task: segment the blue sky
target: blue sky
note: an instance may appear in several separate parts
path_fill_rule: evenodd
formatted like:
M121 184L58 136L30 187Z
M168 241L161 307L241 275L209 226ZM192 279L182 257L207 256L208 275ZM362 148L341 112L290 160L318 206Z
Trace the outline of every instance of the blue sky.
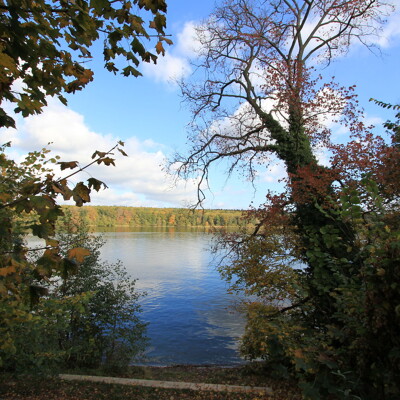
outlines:
M117 157L116 167L97 167L91 170L90 174L106 182L110 188L93 196L92 204L111 205L173 207L182 207L194 201L195 181L180 182L174 187L162 169L165 158L177 150L184 152L186 147L186 126L190 119L190 115L182 101L178 87L171 81L171 77L181 77L190 75L189 58L195 56L193 49L193 26L206 18L213 9L214 1L206 0L191 2L180 0L170 0L168 4L168 33L172 35L173 45L168 48L166 56L155 66L142 66L143 78L115 76L104 70L101 54L96 51L91 66L95 73L95 79L85 90L68 97L69 104L66 108L53 99L41 115L17 120L17 131L9 130L2 133L2 142L13 140L13 156L17 157L27 151L39 149L51 142L50 149L65 161L78 160L82 163L89 160L94 150L105 151L118 140L124 140L129 158ZM391 103L400 103L400 16L398 11L389 20L378 41L382 48L381 56L373 54L367 49L355 44L346 56L336 60L320 73L327 77L335 76L337 81L344 85L356 84L360 102L366 111L366 117L379 125L393 115L368 102L370 96ZM249 182L244 181L235 176L228 180L222 169L215 168L210 181L212 191L207 194L206 207L215 208L247 208L252 200L256 204L262 202L267 188L274 188L283 171L281 166L275 165L255 182L256 192ZM88 178L86 173L80 179Z

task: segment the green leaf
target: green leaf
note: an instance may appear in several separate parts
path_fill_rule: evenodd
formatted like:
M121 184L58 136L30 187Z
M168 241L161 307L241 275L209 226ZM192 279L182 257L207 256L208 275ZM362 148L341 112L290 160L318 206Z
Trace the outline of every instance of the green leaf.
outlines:
M51 223L41 223L39 224L35 224L30 226L33 235L43 239L46 239L53 236L55 232L54 227Z
M114 74L119 71L118 68L115 67L115 63L111 62L107 62L105 65L105 67L106 67L108 71L113 72Z
M79 269L79 264L73 259L64 258L62 262L61 269L60 268L61 274L63 279L66 279L71 275L78 273Z
M102 184L104 188L107 188L107 185L103 182L94 178L89 178L88 181L88 185L89 189L93 189L92 188L98 192L101 188Z
M142 75L138 70L131 66L126 66L128 67L123 68L122 73L124 76L128 76L133 75L135 77L141 76Z
M67 104L67 100L64 96L60 95L59 94L58 98L63 105L67 106L68 102Z
M122 150L123 149L118 148L118 150L122 155L127 157L128 156L127 153Z
M134 52L138 54L142 55L145 53L145 49L143 45L136 36L135 36L131 42L131 47Z
M31 304L38 304L40 298L48 294L48 289L44 287L36 285L31 285L29 288L30 300Z
M133 61L133 63L137 66L139 66L140 62L138 58L132 53L134 52L128 52L127 55L127 60L129 60Z
M166 27L166 19L165 15L158 13L157 13L154 19L154 21L156 28L158 32L163 33L163 32Z
M82 203L90 202L90 189L81 182L79 182L72 191L74 200L77 206L81 206L84 204Z
M90 3L90 7L94 9L99 15L103 9L111 7L108 1L109 0L91 0Z

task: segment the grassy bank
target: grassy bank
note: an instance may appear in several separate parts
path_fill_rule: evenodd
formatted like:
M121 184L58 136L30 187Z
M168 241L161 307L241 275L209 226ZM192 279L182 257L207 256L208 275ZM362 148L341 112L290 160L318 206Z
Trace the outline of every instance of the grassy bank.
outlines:
M125 400L129 399L154 400L196 399L201 400L297 400L301 398L296 388L295 382L275 380L259 368L239 367L229 368L215 367L174 366L172 367L131 367L122 373L109 375L141 379L191 382L200 383L213 383L237 385L268 386L273 389L275 395L231 393L169 389L147 388L87 382L66 382L54 377L13 376L4 374L0 379L0 400L93 400ZM95 371L84 371L93 375ZM97 371L98 376L105 372Z

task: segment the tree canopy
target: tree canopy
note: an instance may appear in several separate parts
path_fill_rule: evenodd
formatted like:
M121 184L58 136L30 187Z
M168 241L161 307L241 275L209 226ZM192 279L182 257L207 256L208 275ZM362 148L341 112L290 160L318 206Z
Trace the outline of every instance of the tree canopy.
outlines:
M183 208L162 208L140 207L106 206L88 206L80 208L72 206L66 206L62 208L67 210L75 221L82 220L87 226L96 227L157 227L161 228L170 227L205 228L220 227L228 227L232 229L238 229L244 221L241 218L243 212L239 210L191 210Z
M24 117L41 111L42 107L46 105L46 96L57 96L63 103L67 102L64 93L73 93L85 87L93 78L93 71L88 67L92 58L91 49L96 41L102 41L105 68L114 73L120 72L126 76L140 76L138 68L141 61L157 63L157 54L164 53L163 43L172 43L165 35L167 6L165 0L119 0L115 1L103 0L52 1L44 0L35 1L27 0L1 0L0 5L0 104L0 127L11 127L16 125L4 106L4 102L12 102L15 106L14 111L22 113ZM152 42L155 47L151 52L147 44Z
M23 117L42 112L49 96L55 96L66 105L66 95L82 89L93 80L93 72L88 66L92 56L92 51L97 45L102 46L105 68L114 73L120 72L125 76L140 76L139 67L141 62L157 62L157 55L164 53L163 43L172 43L165 35L167 5L164 0L72 0L0 0L0 128L16 127L12 113L21 113ZM85 182L72 183L70 179L95 163L110 166L115 166L115 151L127 156L122 147L124 143L120 141L109 151L93 149L92 160L82 166L78 161L61 160L56 156L52 157L46 147L38 151L31 151L22 162L18 163L7 156L5 150L10 144L3 144L0 149L0 307L1 311L0 368L9 360L15 360L21 327L43 326L42 337L48 327L46 319L37 309L33 310L41 299L49 296L48 283L52 278L65 279L77 272L78 268L90 254L90 250L80 245L66 249L61 247L55 231L56 221L64 214L58 202L59 195L65 200L72 199L77 206L90 202L91 191L107 187L104 182L92 177ZM123 285L113 291L110 276L108 284L110 296L122 301L123 307L138 297L123 294L125 289L134 290L132 285ZM35 237L45 240L42 249L32 249L24 241L24 235L29 229ZM68 312L63 301L53 303L49 314L61 316ZM70 304L72 311L83 307L88 297L84 294ZM48 330L43 340L54 340ZM62 171L60 177L55 168L56 164ZM55 330L63 328L55 323ZM120 275L126 283L125 276Z
M65 104L65 93L72 93L85 87L93 78L93 72L86 66L92 57L91 50L97 40L103 39L103 54L106 69L115 73L120 70L126 76L140 74L137 68L141 62L156 62L158 56L148 50L143 42L154 41L156 54L164 53L163 42L172 43L164 35L167 5L164 0L105 1L101 0L85 1L18 1L0 1L0 127L14 127L15 123L9 112L10 104L15 106L14 111L25 117L35 113L40 113L46 104L48 96L56 96ZM0 287L3 294L21 300L18 293L21 286L20 272L30 270L40 282L63 269L73 267L72 258L84 258L83 252L73 252L66 258L59 254L58 242L55 238L55 222L63 214L56 197L62 196L64 200L73 199L77 206L90 202L91 189L97 191L106 186L103 182L92 177L86 181L71 185L70 178L93 164L114 165L113 151L118 151L126 157L121 140L111 151L94 151L91 162L82 167L78 161L59 161L58 157L48 157L49 150L31 151L20 165L7 157L4 152L8 144L1 148L0 161L2 176L0 181L1 249L1 278ZM21 233L15 229L15 216L24 213L37 218L25 223L33 234L46 241L46 250L40 260L32 264L27 256L27 249L17 239ZM41 291L41 286L29 284L32 297L36 297ZM57 164L64 173L64 177L57 177L53 164ZM120 67L121 60L125 60L127 65Z
M333 398L394 399L399 393L399 342L395 331L400 325L398 287L400 279L395 266L399 256L396 243L398 239L398 185L395 179L399 164L398 124L387 122L388 136L377 134L364 124L353 87L345 88L321 75L319 68L333 61L337 53L345 53L355 40L371 47L371 37L376 36L393 5L384 1L346 0L315 1L301 0L238 0L223 2L197 32L201 50L194 75L181 84L183 96L193 113L189 136L191 145L188 154L177 155L172 162L178 162L178 173L184 176L200 175L198 203L203 201L210 166L224 159L228 164L228 174L236 169L246 172L251 180L275 158L282 161L287 171L286 191L280 194L266 193L266 203L252 209L246 218L259 220L253 233L229 234L221 237L218 245L228 252L221 263L221 273L237 289L243 289L252 296L247 305L248 320L242 350L250 358L264 358L270 367L298 375L305 398ZM350 139L346 146L333 143L327 121L341 124L349 131ZM329 165L322 165L317 156L317 149L325 148L332 156ZM376 344L376 337L384 337L385 344Z
M368 45L368 40L377 35L384 18L393 8L387 2L374 0L308 1L293 0L282 1L237 0L232 2L224 1L204 24L198 27L197 32L201 55L195 63L197 73L182 83L182 93L194 116L190 138L192 146L188 155L178 155L176 159L181 164L180 173L185 175L202 171L204 185L210 164L221 159L231 160L231 171L238 166L248 172L250 178L254 177L257 164L265 165L274 155L284 162L289 173L296 173L298 167L316 162L312 147L318 143L324 145L330 142L329 132L322 123L327 119L341 120L347 123L352 130L359 128L359 121L353 125L357 113L354 102L354 88L344 88L319 76L316 67L330 62L336 54L346 52L352 42L356 40Z

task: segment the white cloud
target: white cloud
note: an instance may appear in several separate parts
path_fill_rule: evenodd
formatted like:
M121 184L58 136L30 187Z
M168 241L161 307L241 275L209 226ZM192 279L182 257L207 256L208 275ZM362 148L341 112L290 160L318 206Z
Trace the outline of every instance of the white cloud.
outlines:
M314 151L314 153L319 163L320 164L324 166L329 167L331 166L330 159L332 154L331 153L325 146L320 145L313 149Z
M176 39L174 39L174 44L166 48L165 56L160 56L157 61L157 65L144 63L143 70L144 75L158 82L173 84L177 81L189 75L192 71L189 59L196 57L199 53L201 46L199 42L196 38L196 24L192 21L190 21L185 23L181 31L176 35Z
M378 127L382 126L385 121L380 117L376 116L372 116L366 115L364 119L364 124L367 126L374 125L372 126Z
M200 53L202 46L199 40L196 32L197 24L192 21L188 21L184 26L181 32L177 36L178 40L177 45L177 50L182 56L191 57L196 57Z
M389 19L381 34L377 39L375 43L384 48L388 48L398 44L398 40L400 37L400 12L396 12L398 13L392 15Z
M189 60L194 58L201 54L202 48L196 30L200 25L194 21L188 21L184 25L180 32L174 37L174 44L166 48L166 53L164 57L159 57L156 65L144 63L143 68L144 75L159 82L174 84L176 81L189 75L192 71L191 65ZM377 45L383 48L387 48L397 44L400 36L400 0L392 0L390 3L395 7L396 11L388 16L387 21L379 35L371 35L368 43ZM320 15L316 15L304 25L302 32L303 40L306 40L312 32ZM320 36L320 38L326 38L334 36L338 27L322 26L314 36ZM343 55L342 52L346 53L347 44L343 42L335 57ZM321 41L315 38L309 42L308 48L312 49ZM256 84L264 80L257 75L257 71L254 70L252 76ZM361 46L359 42L353 41L350 49L355 49ZM390 7L383 7L381 12L390 14ZM371 34L375 28L372 24L369 28ZM206 34L203 30L202 35ZM343 41L347 40L344 36ZM375 25L378 30L378 25Z
M114 153L116 160L116 166L94 165L79 175L78 179L85 180L92 176L105 182L110 189L92 195L92 204L159 206L181 206L185 203L193 203L195 198L195 181L181 181L174 187L172 181L172 177L168 177L163 170L163 166L166 156L163 151L165 146L159 145L151 140L140 141L134 137L125 141L124 151L129 155L125 158L118 152ZM3 141L12 140L13 144L11 151L14 159L20 155L46 147L52 150L52 155L59 155L63 161L79 161L82 166L92 161L91 156L95 150L108 151L117 143L118 138L112 135L107 135L91 131L85 123L83 116L51 99L42 114L23 119L17 118L18 131L8 129L1 132ZM57 174L66 175L64 170L62 174L57 168Z
M286 168L283 162L279 160L275 160L275 162L271 162L267 171L262 173L260 177L262 181L269 183L273 183L275 184L279 183L279 181L287 176Z
M331 128L333 135L334 139L342 141L343 141L343 136L345 136L346 141L347 140L350 134L349 127L345 125L336 123L335 124L328 126ZM363 122L366 127L373 126L378 128L382 127L384 121L381 117L365 115L364 119L363 117ZM342 138L341 140L340 140L341 136Z
M359 20L360 28L359 32L357 28L354 33L359 34L362 41L353 37L349 44L346 34L335 40L337 47L332 53L333 58L339 58L364 46L364 44L386 48L392 47L398 45L398 40L400 36L400 0L393 0L386 3L381 1L381 5L375 5L376 9L375 19L368 20ZM309 51L321 43L321 40L335 37L340 29L340 25L331 23L321 26L314 34L313 32L320 17L318 13L308 17L308 21L303 26L301 32L303 43L310 39L307 47ZM310 60L311 64L319 63L325 63L327 54L325 52L326 48L324 46L321 50L316 52ZM289 38L286 44L288 50L293 41ZM295 49L297 52L298 48L296 43ZM385 21L383 24L380 18Z
M181 56L176 56L167 51L165 56L158 58L157 64L153 64L147 63L143 65L143 71L145 76L153 78L157 82L169 83L174 84L175 81L180 79L186 76L191 72L191 68L189 63L187 59Z

